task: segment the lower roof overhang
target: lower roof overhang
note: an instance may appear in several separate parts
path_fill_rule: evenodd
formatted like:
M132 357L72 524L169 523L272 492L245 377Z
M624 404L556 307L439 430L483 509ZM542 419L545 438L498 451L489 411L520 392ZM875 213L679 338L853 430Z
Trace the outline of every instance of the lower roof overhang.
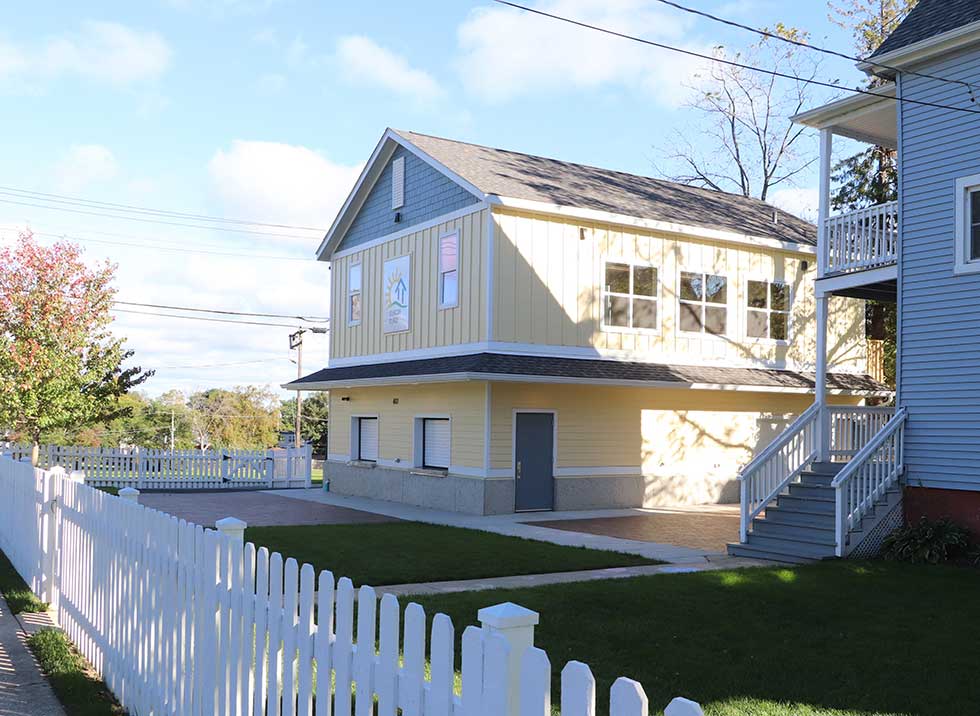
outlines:
M896 88L893 82L881 87L855 94L820 107L803 112L791 118L794 122L817 129L829 129L835 134L863 142L895 149L898 143L897 139L898 133Z
M634 362L598 358L589 359L492 353L478 353L437 358L364 364L324 369L282 386L286 390L318 391L360 387L472 381L546 383L726 391L763 392L802 394L814 393L814 374L780 369L674 365ZM843 373L828 374L827 393L839 395L858 395L870 397L890 397L892 393L889 388L866 375Z
M818 278L815 284L815 294L818 298L831 295L893 303L897 302L897 264L892 264L876 268Z

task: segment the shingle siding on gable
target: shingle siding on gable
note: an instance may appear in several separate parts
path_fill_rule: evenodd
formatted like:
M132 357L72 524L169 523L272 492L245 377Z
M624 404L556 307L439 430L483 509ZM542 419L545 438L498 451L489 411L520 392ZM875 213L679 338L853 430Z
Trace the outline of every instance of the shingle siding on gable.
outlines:
M908 485L937 488L980 489L980 275L954 275L955 179L980 172L980 121L977 115L905 103L901 105L902 183L901 311L900 400L910 410L905 449ZM966 107L970 106L963 87L921 77L901 77L901 90L905 98ZM941 77L980 83L980 50L943 60L917 70Z
M338 247L338 251L357 246L399 230L408 228L478 203L479 199L400 145L392 155ZM397 211L401 213L401 221L396 224L394 218L396 210L392 210L392 161L400 157L405 157L405 192L404 205Z

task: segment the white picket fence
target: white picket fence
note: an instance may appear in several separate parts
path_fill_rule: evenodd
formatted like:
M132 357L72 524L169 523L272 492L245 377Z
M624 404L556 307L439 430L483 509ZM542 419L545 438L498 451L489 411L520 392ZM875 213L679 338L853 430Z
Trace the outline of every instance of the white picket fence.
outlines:
M448 615L436 614L427 634L424 610L414 602L403 609L392 594L380 598L370 586L355 590L350 580L312 569L235 537L198 526L86 486L81 475L32 468L29 463L0 458L0 547L38 596L51 602L60 625L133 716L311 716L551 716L552 665L544 652L532 645L538 614L509 603L480 610L481 627L469 626L461 633L460 688L455 688L456 631ZM596 712L596 683L587 665L572 661L562 669L559 700L562 716L593 716ZM639 683L621 677L611 686L609 716L649 716L647 697ZM696 703L677 698L667 707L666 716L694 716L702 713Z
M98 487L133 487L139 489L178 489L261 488L268 489L310 487L312 464L312 448L308 444L295 448L279 448L267 450L222 449L205 451L140 448L127 449L94 447L44 445L40 447L38 466L47 469L58 466L70 471L84 471L87 484ZM0 449L18 460L31 454L30 446L8 444Z

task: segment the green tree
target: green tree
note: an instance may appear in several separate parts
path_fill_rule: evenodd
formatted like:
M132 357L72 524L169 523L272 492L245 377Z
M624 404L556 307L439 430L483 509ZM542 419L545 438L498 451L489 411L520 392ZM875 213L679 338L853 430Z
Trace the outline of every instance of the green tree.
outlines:
M267 389L254 386L239 386L232 390L212 389L191 395L188 401L191 413L191 427L197 447L201 449L216 448L262 448L277 444L278 428L280 421L278 397Z
M301 438L312 445L315 453L321 455L326 453L327 444L329 409L329 393L324 392L307 393L303 400L301 420ZM292 398L282 401L280 431L293 431L295 427L296 399Z
M153 375L137 367L123 368L123 362L132 356L111 333L114 266L108 263L89 269L82 260L79 247L65 242L46 247L37 243L30 232L24 232L13 246L0 249L0 368L0 424L8 426L32 443L32 461L36 464L41 434L49 430L78 428L107 421L130 412L133 407L120 404L120 397Z

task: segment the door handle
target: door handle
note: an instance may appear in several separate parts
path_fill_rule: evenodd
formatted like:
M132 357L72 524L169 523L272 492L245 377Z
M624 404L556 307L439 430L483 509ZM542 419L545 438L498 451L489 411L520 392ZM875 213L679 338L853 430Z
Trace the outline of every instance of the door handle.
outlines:
M521 461L517 461L516 466L516 477L517 479L521 479L522 468L522 464Z

